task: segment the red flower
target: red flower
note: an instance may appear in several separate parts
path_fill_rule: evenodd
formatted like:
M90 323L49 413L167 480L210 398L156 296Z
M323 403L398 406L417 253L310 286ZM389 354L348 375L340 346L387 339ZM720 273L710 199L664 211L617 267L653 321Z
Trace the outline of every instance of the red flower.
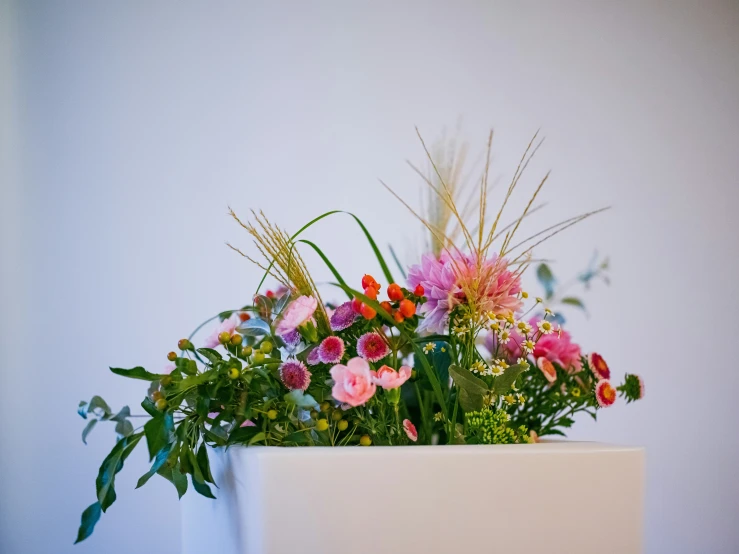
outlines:
M598 379L606 380L610 379L610 370L608 365L602 356L596 353L592 353L588 355L588 364L591 370Z
M597 402L601 408L609 407L615 403L617 395L616 389L612 386L608 380L603 379L597 383L595 391Z
M416 442L418 438L418 434L415 425L408 419L403 420L403 427L407 436L412 442Z

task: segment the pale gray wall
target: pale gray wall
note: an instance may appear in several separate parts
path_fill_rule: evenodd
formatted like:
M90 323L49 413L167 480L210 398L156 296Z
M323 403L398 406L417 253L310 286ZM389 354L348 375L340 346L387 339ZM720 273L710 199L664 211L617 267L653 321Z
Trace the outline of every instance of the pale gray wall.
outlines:
M583 421L572 437L646 445L648 453L646 544L648 553L739 552L737 395L739 376L733 356L739 303L736 291L739 183L739 7L736 2L689 2L588 2L310 3L20 2L3 4L0 37L2 148L2 367L0 393L0 551L16 554L179 552L178 509L174 488L155 479L142 491L131 490L147 464L141 452L119 478L119 498L88 542L72 548L80 511L94 499L94 476L112 441L112 430L97 428L86 448L78 439L83 423L74 412L78 401L100 392L113 406L139 401L143 386L110 375L107 365L159 367L176 341L204 318L249 299L259 273L223 245L226 240L248 247L246 235L225 216L229 203L240 213L259 206L290 230L326 209L345 208L362 216L382 245L391 241L408 254L418 227L375 180L380 176L413 200L420 185L402 161L422 156L412 126L417 123L429 138L463 115L465 136L482 144L488 125L496 126L495 176L507 177L530 134L540 126L548 137L525 185L552 167L543 224L604 204L615 209L541 248L562 274L579 269L596 247L613 259L613 287L598 287L588 298L593 318L571 317L571 326L583 346L604 353L616 372L641 372L648 382L645 402L606 411L597 427ZM336 217L310 232L351 280L374 268L361 235L349 219ZM619 532L604 522L604 538ZM329 276L312 257L320 278Z

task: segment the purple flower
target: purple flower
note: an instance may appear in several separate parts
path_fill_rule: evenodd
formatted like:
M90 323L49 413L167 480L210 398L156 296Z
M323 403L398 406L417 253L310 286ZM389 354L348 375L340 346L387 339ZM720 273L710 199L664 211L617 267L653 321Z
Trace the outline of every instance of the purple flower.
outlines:
M319 352L319 347L315 347L308 353L306 361L308 365L314 366L321 363Z
M281 338L285 343L288 348L293 349L298 346L301 341L302 337L297 329L282 335L280 335Z
M351 326L355 322L359 315L353 310L351 302L347 302L337 307L330 318L330 323L332 331L341 331Z
M284 385L291 390L306 390L310 383L311 374L304 364L298 360L292 359L283 363L279 369L280 377Z

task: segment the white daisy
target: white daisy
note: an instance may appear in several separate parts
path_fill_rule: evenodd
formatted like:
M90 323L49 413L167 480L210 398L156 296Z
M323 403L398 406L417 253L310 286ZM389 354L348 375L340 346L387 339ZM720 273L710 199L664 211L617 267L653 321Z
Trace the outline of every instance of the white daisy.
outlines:
M540 332L545 335L550 334L554 332L554 327L551 322L544 320L537 322L537 326Z

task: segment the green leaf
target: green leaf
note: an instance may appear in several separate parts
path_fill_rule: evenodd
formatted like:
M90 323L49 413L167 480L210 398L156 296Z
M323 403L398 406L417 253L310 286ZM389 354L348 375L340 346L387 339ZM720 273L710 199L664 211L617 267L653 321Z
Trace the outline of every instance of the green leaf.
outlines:
M248 443L249 446L265 440L266 436L264 432L259 432L250 439Z
M191 359L187 358L180 357L175 360L175 364L177 369L183 373L191 376L197 374L197 365L195 361Z
M270 324L258 317L253 317L242 324L237 328L246 336L267 336L271 335L271 329Z
M571 305L579 308L585 311L585 307L583 302L579 299L575 297L566 297L561 300L562 303L565 304Z
M215 499L216 498L212 493L209 486L203 482L198 482L193 476L192 480L193 488L201 495L211 499Z
M111 410L107 403L99 396L94 396L89 403L82 401L79 404L78 411L79 415L85 419L89 413L95 413L95 409L100 411L100 417L110 416Z
M190 449L184 442L181 446L179 454L180 467L180 471L184 474L192 474L194 470L191 463L189 453Z
M554 292L554 286L555 280L552 272L548 265L542 262L537 268L536 274L539 281L545 290L545 294L547 299L552 297Z
M224 360L220 353L213 349L209 348L200 348L196 351L202 355L212 364L214 364L219 361Z
M188 484L187 477L176 468L177 467L171 468L166 466L166 465L159 469L157 473L172 483L175 487L180 499L187 492Z
M298 242L306 244L312 247L323 261L328 268L340 284L345 287L348 286L333 264L329 260L323 252L317 245L310 241L306 240L299 240ZM347 292L347 294L351 300L352 297Z
M507 393L511 388L518 376L529 367L528 364L517 364L507 368L503 374L494 378L492 389L493 393L497 395L502 395Z
M98 419L91 419L87 424L84 429L82 433L82 440L85 445L86 443L86 439L88 435L92 430L97 423Z
M464 412L480 411L483 407L484 403L483 393L479 393L469 392L464 389L459 389L459 397L460 405Z
M168 412L160 412L158 416L154 417L144 425L144 433L146 437L147 445L150 457L150 461L168 444L174 442L174 423L172 414Z
M259 427L253 426L244 426L236 429L231 432L228 440L229 444L233 444L238 443L243 444L247 443L256 435L261 432L260 431Z
M139 433L126 437L118 441L101 465L96 482L97 496L103 512L115 501L116 497L114 488L115 476L122 468L125 460L136 446L142 437L144 433Z
M165 375L159 374L154 374L147 371L142 367L138 366L131 369L114 368L112 367L109 369L115 374L130 378L148 381L154 381L159 380Z
M147 397L142 401L141 406L147 413L153 417L157 417L162 414L156 407L154 403L151 399Z
M488 392L488 387L484 381L476 376L468 370L453 364L449 366L449 373L455 383L460 389L464 390L473 395L477 394L481 395Z
M137 489L141 487L156 473L163 467L170 455L173 446L172 444L168 444L157 453L155 460L149 471L139 478L136 487Z
M115 416L111 417L110 416L110 420L118 422L121 422L126 420L126 418L130 417L130 409L128 406L124 406Z
M79 543L89 537L92 533L96 524L100 518L102 510L99 502L95 502L83 511L81 518L81 522L75 544Z
M197 455L197 461L202 474L205 481L215 484L210 468L206 444L202 443L198 450Z
M316 408L317 410L318 402L309 394L305 394L302 390L296 389L284 395L284 400L289 404L293 404L300 408Z
M392 246L393 245L388 245L388 247L392 257L396 264L404 280L407 279L407 274L396 253Z
M128 436L134 433L134 428L132 423L128 420L124 420L117 423L115 428L115 432L119 435L124 436Z

